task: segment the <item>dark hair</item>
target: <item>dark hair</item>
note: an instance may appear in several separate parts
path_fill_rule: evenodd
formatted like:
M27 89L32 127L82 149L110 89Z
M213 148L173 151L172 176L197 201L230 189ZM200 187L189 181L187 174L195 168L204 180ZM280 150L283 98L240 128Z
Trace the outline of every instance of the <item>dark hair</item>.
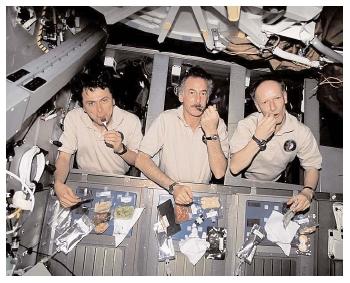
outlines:
M180 83L178 87L177 93L180 94L181 90L182 92L186 81L189 77L198 77L203 79L207 81L208 85L208 89L207 91L208 97L209 97L213 89L213 80L210 74L208 74L205 70L198 66L194 66L187 70L183 77L182 78Z
M95 90L93 89L99 88L103 89L108 88L112 92L111 85L112 87L112 81L113 77L111 73L106 67L97 67L88 69L76 75L71 81L71 91L75 99L82 105L82 93L84 89Z
M282 79L272 76L268 75L270 76L265 76L261 78L255 82L254 82L250 88L250 94L253 99L255 99L256 91L256 90L263 82L268 81L274 81L280 84L281 88L282 91L286 91L286 85L284 81Z

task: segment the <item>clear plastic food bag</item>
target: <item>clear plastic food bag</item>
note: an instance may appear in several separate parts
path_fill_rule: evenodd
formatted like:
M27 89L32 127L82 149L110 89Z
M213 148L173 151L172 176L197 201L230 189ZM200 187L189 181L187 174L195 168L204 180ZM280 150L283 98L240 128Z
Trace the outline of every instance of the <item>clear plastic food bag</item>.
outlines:
M158 246L158 261L168 261L174 259L175 259L175 253L173 244L171 236L168 236L166 231L166 227L163 226L161 222L158 222L154 224L153 229L156 235Z
M89 218L88 216L84 215L82 217L74 221L73 225L64 231L55 241L57 247L57 251L62 251L66 254L70 252L78 243L79 241L90 233L94 227L93 223L92 222Z
M310 214L306 215L300 214L301 215L297 215L294 220L296 222L300 225L298 232L298 234L303 235L308 235L314 233L317 229L319 225L317 222L317 218L316 214Z
M298 240L297 248L296 253L299 255L305 255L310 256L311 254L311 247L310 236L308 235L299 235Z
M70 227L72 216L70 208L65 208L61 206L60 207L60 203L57 199L54 204L54 205L49 208L52 212L49 211L48 213L53 215L52 216L48 221L48 225L59 234L62 234L66 229Z
M175 210L174 208L175 216L175 223L179 224L189 220L190 219L191 207L186 205L181 205L175 204Z

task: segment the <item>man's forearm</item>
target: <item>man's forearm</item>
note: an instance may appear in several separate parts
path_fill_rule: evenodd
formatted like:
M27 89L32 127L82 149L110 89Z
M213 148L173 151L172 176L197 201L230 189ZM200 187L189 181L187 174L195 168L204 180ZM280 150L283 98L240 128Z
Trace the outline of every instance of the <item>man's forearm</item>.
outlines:
M300 193L298 194L301 194L307 197L309 201L311 201L313 197L314 193L316 189L319 177L319 171L315 168L308 168L310 169L305 169L304 174L304 187Z
M68 175L69 171L70 160L64 159L59 157L56 161L56 165L55 163L56 168L54 176L55 176L55 183L65 183L66 180Z
M128 151L123 154L119 156L127 163L132 166L136 165L135 164L135 160L136 160L137 153L131 150L127 149L127 150Z
M231 156L230 167L231 172L236 175L240 173L241 171L249 166L256 155L259 151L259 148L257 144L252 140L249 141L249 142L244 148L237 152L232 154Z
M304 186L308 186L314 189L314 190L316 189L319 178L319 170L315 168L309 168L311 169L306 169L304 173Z
M169 185L173 183L175 181L177 181L170 178L158 168L151 158L146 154L142 152L139 152L136 158L135 165L138 169L142 171L144 175L162 187L168 189Z
M227 166L227 160L225 157L220 144L220 141L214 141L208 140L207 142L207 146L209 163L211 170L216 178L219 179L223 177L225 175Z

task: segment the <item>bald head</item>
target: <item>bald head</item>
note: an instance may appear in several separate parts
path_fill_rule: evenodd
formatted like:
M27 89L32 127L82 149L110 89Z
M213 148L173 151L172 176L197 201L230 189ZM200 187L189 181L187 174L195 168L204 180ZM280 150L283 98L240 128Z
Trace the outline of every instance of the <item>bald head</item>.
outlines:
M281 92L285 91L286 87L285 83L282 81L271 79L266 79L256 82L252 89L251 94L252 97L255 101L257 93L259 90L269 88L271 87L272 88L278 87L279 88Z

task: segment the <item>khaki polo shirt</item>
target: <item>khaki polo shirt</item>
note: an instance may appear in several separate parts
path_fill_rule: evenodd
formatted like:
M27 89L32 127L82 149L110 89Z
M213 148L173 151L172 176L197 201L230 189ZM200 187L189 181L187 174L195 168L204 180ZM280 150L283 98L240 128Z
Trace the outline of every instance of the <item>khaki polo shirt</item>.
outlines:
M92 121L82 108L77 108L68 112L64 121L64 131L60 138L62 145L58 150L71 154L76 153L76 159L79 168L86 171L100 172L118 174L124 174L129 170L129 165L118 155L113 152L113 148L107 147L104 141L103 135L99 131L94 125ZM109 130L114 130L122 132L124 136L124 144L131 150L137 152L140 142L142 138L141 125L140 121L137 116L133 114L114 106L111 120L107 126Z
M316 140L308 127L301 123L292 115L286 112L286 119L279 132L275 134L271 140L267 143L267 147L265 151L260 151L253 160L251 164L245 172L245 176L250 179L274 181L278 179L289 163L293 161L297 155L301 165L304 169L311 168L321 169L322 158ZM239 151L245 147L252 138L255 132L258 123L264 116L260 113L256 112L247 117L239 122L237 127L230 141L230 148L231 154ZM296 144L295 150L292 145L289 148L285 145L287 141L294 141Z
M199 125L194 132L191 127L185 122L183 114L183 108L181 105L179 108L165 111L160 114L151 125L141 142L139 150L153 157L153 156L159 152L159 168L167 175L174 180L182 182L203 183L209 183L211 176L211 172L208 157L207 146L202 142L203 131ZM218 133L223 152L227 159L229 150L227 128L223 120L220 118L218 126Z

